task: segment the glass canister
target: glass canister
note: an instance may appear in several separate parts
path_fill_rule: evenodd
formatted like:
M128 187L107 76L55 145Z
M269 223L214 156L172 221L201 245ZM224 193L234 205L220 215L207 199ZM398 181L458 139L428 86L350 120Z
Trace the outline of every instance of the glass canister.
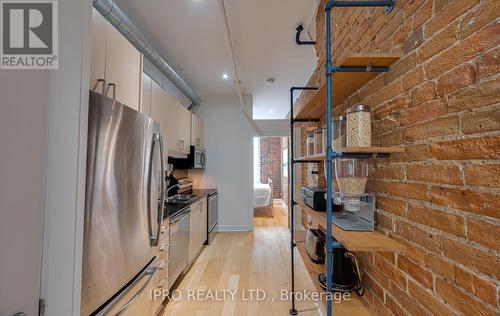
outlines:
M369 164L367 159L347 158L335 158L335 173L340 192L343 194L352 195L359 195L364 194L368 177L368 170Z
M307 134L306 145L306 152L307 156L315 155L314 154L314 132L310 132Z
M371 147L371 109L369 106L361 105L356 105L351 107L346 111L347 115L347 127L346 125L347 138L346 143L347 147Z
M333 150L339 150L342 148L346 147L346 123L347 121L345 116L337 116L333 118L332 123L333 130L332 145Z
M334 151L346 147L346 116L336 116L332 118L332 148ZM327 137L326 124L323 128L323 151L326 152Z
M323 133L322 129L319 128L314 131L314 152L315 154L319 154L323 153L323 146L322 141L323 141L322 137Z

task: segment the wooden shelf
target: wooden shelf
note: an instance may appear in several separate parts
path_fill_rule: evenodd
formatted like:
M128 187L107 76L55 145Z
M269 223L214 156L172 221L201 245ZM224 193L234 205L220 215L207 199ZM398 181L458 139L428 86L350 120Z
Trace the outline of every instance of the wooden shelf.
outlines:
M362 299L358 297L355 293L351 293L350 300L344 300L340 303L333 303L333 316L344 315L371 316L374 315L369 307L365 305ZM314 263L309 257L306 250L305 242L296 242L298 251L311 278L315 288L318 293L324 293L325 291L320 285L318 278L318 274L324 271L324 265ZM321 297L323 298L322 302L325 309L326 309L326 294ZM326 314L326 310L322 312Z
M315 160L324 161L326 157L325 158L325 154L316 154L318 155L313 155L309 156L299 157L294 160L298 161L302 161Z
M383 154L402 153L405 151L403 147L346 147L341 149L340 148L339 152L344 153L364 153Z
M404 252L406 248L405 246L381 233L376 231L346 231L332 223L332 231L333 237L343 245L348 251L375 252ZM315 222L319 223L319 225L326 229L327 225L326 212L319 212L315 211L300 201L298 204L301 208L303 212L305 212L313 218Z
M360 88L379 74L374 72L358 72L354 73L342 72L337 72L332 75L332 108L340 104ZM400 59L400 55L396 54L372 53L370 54L364 53L349 55L337 65L340 66L364 66L369 65L373 67L389 67ZM320 118L325 115L326 85L323 85L316 93L308 103L298 107L294 108L294 117L298 119L303 119Z
M402 153L406 150L402 147L346 147L336 151L345 154L372 154L373 157L375 157L379 154L387 154ZM302 157L297 158L296 161L318 160L322 161L326 159L326 154L319 154L315 155Z

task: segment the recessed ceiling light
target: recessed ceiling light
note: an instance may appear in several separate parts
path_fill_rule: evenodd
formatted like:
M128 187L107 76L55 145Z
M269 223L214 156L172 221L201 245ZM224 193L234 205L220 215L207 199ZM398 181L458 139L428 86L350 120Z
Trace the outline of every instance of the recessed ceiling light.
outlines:
M227 73L223 73L222 76L222 78L226 80L229 79L229 75Z
M268 110L269 114L273 114L274 110L272 109L270 109Z

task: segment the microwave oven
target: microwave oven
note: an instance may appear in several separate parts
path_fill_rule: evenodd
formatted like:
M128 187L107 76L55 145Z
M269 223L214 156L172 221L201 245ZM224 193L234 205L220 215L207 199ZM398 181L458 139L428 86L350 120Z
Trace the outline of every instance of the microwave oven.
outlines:
M191 168L196 169L202 169L205 167L206 157L206 153L204 149L195 146L191 146L190 151L188 158L191 162L192 160L192 164Z
M199 147L194 146L190 146L190 152L187 158L180 158L168 157L168 163L172 164L177 169L204 169L206 161L206 154L205 150Z

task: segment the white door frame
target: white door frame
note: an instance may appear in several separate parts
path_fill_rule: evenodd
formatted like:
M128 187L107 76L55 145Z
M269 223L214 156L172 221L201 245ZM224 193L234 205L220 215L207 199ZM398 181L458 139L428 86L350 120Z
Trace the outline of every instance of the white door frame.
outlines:
M250 147L250 165L249 163L250 185L249 183L251 189L249 193L249 200L251 203L249 214L247 214L248 220L248 224L252 232L254 227L253 224L253 198L254 200L253 194L254 174L253 168L254 166L254 154L253 137L289 137L290 135L289 131L281 130L274 130L276 131L268 130L258 130L252 129L249 134L248 142Z
M85 188L88 103L89 92L90 50L91 0L59 0L59 68L51 77L51 88L49 112L49 139L47 155L46 186L44 213L44 228L42 262L41 298L46 302L45 315L80 315L80 305Z

